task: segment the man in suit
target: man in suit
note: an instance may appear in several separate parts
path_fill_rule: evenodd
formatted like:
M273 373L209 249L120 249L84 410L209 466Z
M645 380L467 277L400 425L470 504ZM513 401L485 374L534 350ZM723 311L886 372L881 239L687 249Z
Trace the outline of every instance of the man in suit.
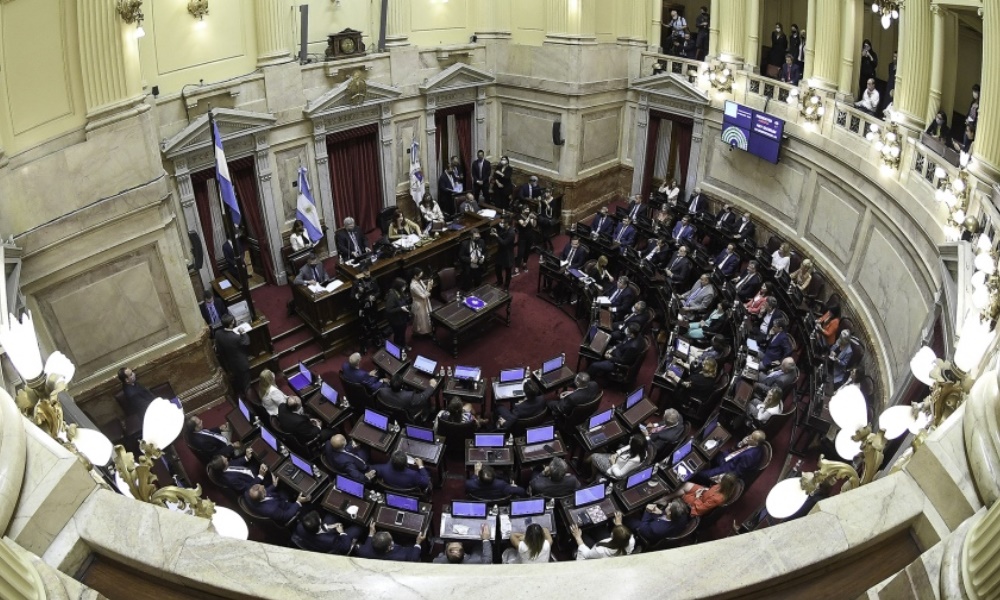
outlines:
M481 208L479 204L472 193L465 194L461 203L458 208L458 212L463 214L468 213L478 213Z
M254 485L264 483L267 470L266 465L261 464L256 474L249 466L249 459L252 453L250 449L246 447L245 456L230 460L221 454L212 458L207 465L207 470L227 488L241 494L247 491Z
M715 268L719 270L723 277L728 278L732 278L738 273L740 265L740 259L736 252L735 245L731 243L726 245L726 249L719 253L716 257L714 261Z
M382 386L377 395L378 399L385 404L393 408L405 411L411 422L416 422L429 410L430 404L429 400L437 388L437 381L434 377L429 380L427 389L421 392L404 389L402 374L397 374L391 379L389 387Z
M781 361L791 356L793 349L790 337L786 331L787 325L787 321L783 319L778 319L772 322L770 334L766 341L760 362L761 368L765 369L778 366Z
M600 386L585 372L579 372L574 379L574 390L566 391L562 392L559 399L548 403L548 407L554 416L566 416L576 407L593 401L601 392Z
M224 424L218 428L205 428L201 419L197 415L193 415L187 419L185 426L187 444L196 452L208 456L222 455L228 457L236 457L238 450L239 442L230 442L229 424Z
M448 165L438 180L438 202L443 212L449 215L455 214L456 210L455 195L463 192L463 183L459 176L452 166Z
M700 276L699 279L689 291L680 295L681 301L680 311L685 314L700 312L707 310L715 299L716 293L709 274L705 273Z
M474 476L466 481L465 487L466 493L480 499L487 500L498 500L510 496L526 496L526 490L505 481L496 479L496 474L492 466L476 462L474 468Z
M755 385L755 392L763 396L772 387L777 386L781 388L784 395L787 395L798 378L799 373L793 358L788 357L782 360L779 367L766 372L762 370L758 372L758 379Z
M601 208L599 212L590 223L591 231L597 233L598 235L613 236L615 225L614 219L609 214L608 208L606 206Z
M695 232L695 228L690 223L691 219L690 215L684 215L681 220L674 227L671 234L671 241L676 245L690 244L693 240Z
M463 240L460 245L459 258L462 264L462 289L469 290L481 284L483 276L483 267L486 259L485 244L478 229L472 229L471 236Z
M630 200L626 208L626 214L633 223L637 222L640 217L644 218L648 218L649 214L649 209L648 205L644 204L642 200L641 194L635 194Z
M568 496L580 488L581 484L575 476L568 473L568 465L564 459L556 457L551 460L549 464L544 467L542 471L533 477L529 484L530 495L538 495L551 498Z
M755 296L762 284L762 280L760 275L757 271L757 261L751 260L744 271L741 275L733 279L735 283L735 289L737 296L745 303Z
M623 275L618 278L615 290L611 292L608 298L610 303L608 308L612 314L623 313L627 313L631 308L635 300L634 294L629 285L629 278Z
M797 86L802 76L801 69L794 61L792 54L785 54L785 62L779 71L779 80Z
M489 202L489 185L491 174L491 162L485 159L484 151L480 150L477 153L477 158L472 165L473 193L475 199L479 198L481 193L484 200Z
M665 272L673 287L682 285L687 281L693 268L693 264L690 258L688 258L688 247L685 245L681 245L666 266Z
M235 392L238 396L243 395L250 384L250 367L247 349L251 343L246 333L238 333L234 330L236 326L236 319L230 314L225 314L222 318L223 328L215 335L215 347L221 367L229 374Z
M328 282L330 278L318 258L314 253L309 253L307 264L303 265L299 272L294 280L295 285L308 285L315 284L324 285Z
M760 466L761 460L764 456L763 444L766 439L764 432L759 430L755 430L738 443L737 449L725 455L717 455L713 461L713 467L699 472L693 477L693 481L706 485L710 485L723 475L727 473L732 473L740 479L744 479Z
M690 509L686 503L678 497L668 503L665 508L655 503L647 505L640 518L633 517L625 521L627 527L648 542L654 544L667 538L679 536L686 528L690 520Z
M396 546L390 533L384 531L376 532L374 519L370 526L368 540L357 548L356 555L361 558L408 562L420 562L421 552L421 545L425 537L423 532L417 535L414 545L410 546Z
M644 425L640 425L640 430L646 435L647 439L652 445L658 455L663 451L669 450L682 440L685 430L685 424L679 412L672 408L668 408L663 413L663 422L658 424L648 426Z
M731 206L726 204L716 218L716 228L722 232L727 234L731 234L735 230L738 225L738 219Z
M560 260L565 263L564 268L568 269L572 268L581 269L588 257L588 251L586 247L581 245L580 239L574 236L564 247L560 255Z
M343 434L336 434L330 438L329 443L324 445L323 451L325 462L335 473L343 475L358 482L364 482L370 479L369 456L367 449L357 444L353 440L349 442Z
M392 454L388 463L373 465L372 469L380 480L387 485L398 489L419 488L425 491L430 489L430 478L421 458L415 458L414 463L416 470L409 469L407 455L403 450L396 450Z
M346 527L329 514L322 518L318 511L312 510L303 515L297 524L293 536L294 541L304 550L329 554L346 555L351 549L356 541L364 532L363 528L357 525L350 524Z
M853 355L853 347L851 343L851 334L849 330L845 329L840 332L836 342L830 346L828 358L832 365L832 377L834 386L838 387L846 381L850 375L850 371L849 367L851 363Z
M384 385L385 379L379 379L376 375L376 370L367 372L360 368L361 358L360 353L355 352L350 355L347 360L342 366L342 375L345 381L357 384L363 385L369 393L374 394Z
M235 281L240 281L240 266L243 262L244 250L241 242L242 232L241 228L236 228L231 239L227 239L223 245L223 250L225 265L225 269Z
M744 240L754 241L755 226L751 219L750 212L745 212L741 220L734 228L734 237Z
M299 513L303 504L309 501L309 496L300 493L294 502L283 497L277 490L278 481L272 472L271 476L272 484L266 487L262 484L256 484L244 493L244 498L255 513L270 519L281 525L287 524Z
M221 298L217 297L211 289L205 289L203 295L203 301L199 306L200 311L203 319L210 328L210 335L214 337L216 331L222 327L222 316L229 312L225 303Z
M520 202L539 197L542 193L542 191L538 184L539 180L537 176L533 175L529 177L529 181L518 188L517 197Z
M127 416L136 416L141 419L149 405L155 398L151 391L137 381L136 373L128 367L122 367L118 372L118 377L122 385L122 389L124 397L124 404L123 409Z
M646 303L640 300L633 305L631 311L626 314L621 313L623 318L613 326L613 330L610 335L610 340L612 344L618 344L625 340L627 336L626 332L629 326L633 323L637 323L641 329L649 322L649 316Z
M605 354L605 360L595 362L591 364L587 371L591 378L595 378L612 373L616 365L632 365L638 358L643 348L644 341L639 335L641 330L638 324L632 322L626 330L626 341L607 350Z
M636 239L636 231L635 227L631 225L631 220L626 216L617 226L612 237L613 242L619 246L622 254L624 254L625 248L632 247Z
M515 403L508 409L504 406L496 406L496 412L498 416L497 429L506 432L511 431L519 419L534 417L547 410L546 403L539 384L532 379L524 381L523 390L525 398Z
M495 266L496 284L505 290L509 290L512 276L512 271L514 260L514 248L516 241L516 231L511 225L511 217L506 217L499 222L496 227L490 230L490 236L498 242L495 258Z
M708 205L708 200L703 196L700 188L695 188L694 192L689 199L688 212L689 215L696 216L700 214L707 214L709 206Z
M776 307L778 303L776 298L772 296L768 296L765 300L760 312L758 313L757 318L759 319L757 331L752 333L753 337L760 343L765 341L771 333L771 329L774 323L785 318L782 311Z
M664 238L656 238L655 240L651 239L647 244L642 260L654 268L664 268L669 258L669 247Z
M493 559L491 530L489 524L483 523L480 530L481 547L479 551L466 552L462 542L456 541L445 543L444 551L431 561L436 564L493 564Z
M328 440L333 435L332 431L322 429L319 419L307 417L303 412L301 399L294 395L288 397L284 404L279 405L277 419L282 430L294 438L303 446L307 446L317 438Z
M342 261L360 258L369 252L368 242L364 234L356 228L355 221L352 217L346 217L343 222L343 229L337 231L335 235L335 241L339 258Z

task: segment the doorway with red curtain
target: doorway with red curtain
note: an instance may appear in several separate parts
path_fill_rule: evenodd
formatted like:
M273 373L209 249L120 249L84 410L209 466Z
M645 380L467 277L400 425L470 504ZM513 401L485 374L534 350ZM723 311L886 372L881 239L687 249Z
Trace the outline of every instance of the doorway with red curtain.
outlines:
M327 135L326 141L329 160L329 170L337 229L341 228L345 217L353 217L357 226L364 232L369 232L377 226L377 216L383 205L383 195L381 181L382 172L380 163L378 141L378 124L373 124Z
M473 153L472 144L472 125L474 110L474 104L468 104L437 110L435 114L435 120L437 153L442 173L451 156L458 155L464 176L463 186L467 190L471 190L471 179L469 166L471 162ZM453 133L457 144L456 149L450 141ZM453 117L453 129L449 125L449 117ZM435 179L441 175L437 172Z
M640 192L643 197L648 197L654 184L654 174L656 163L665 161L667 166L665 180L677 180L682 187L686 179L689 166L693 128L693 120L689 118L651 111L647 131L647 142L644 160L643 178ZM664 134L669 136L667 140L662 140L661 129L667 130Z
M228 166L243 219L242 226L245 232L244 248L249 250L254 271L262 274L268 283L276 284L274 266L271 262L270 246L265 225L261 211L254 156L249 156L228 161ZM213 201L208 190L208 181L216 178L216 170L214 166L195 173L191 177L198 212L202 227L201 234L209 254L209 260L214 276L219 277L220 269L215 254L232 232L230 215L227 207L221 205L216 192L215 201L222 206L217 210L212 205Z

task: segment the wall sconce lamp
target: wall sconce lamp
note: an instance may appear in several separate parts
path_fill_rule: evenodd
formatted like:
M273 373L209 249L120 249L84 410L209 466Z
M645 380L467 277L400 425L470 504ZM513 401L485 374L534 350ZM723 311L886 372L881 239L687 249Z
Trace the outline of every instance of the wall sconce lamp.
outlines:
M822 454L819 459L816 471L803 473L801 477L790 477L779 482L771 489L766 498L766 510L772 518L785 519L792 516L802 508L810 497L830 488L838 481L845 481L840 491L845 492L860 486L860 479L855 469L845 462L826 460Z
M879 152L880 158L883 168L890 169L897 169L900 163L901 149L900 138L898 132L898 125L894 122L890 122L881 128L875 123L870 124L868 133L865 136L867 140L873 142L875 149Z
M717 98L722 99L724 95L732 92L734 85L734 76L732 70L724 64L709 65L702 73L702 77L708 81L712 88L716 90Z
M891 0L877 0L871 4L872 13L881 14L881 24L884 29L888 29L893 20L898 20L899 16L899 10L903 4L902 0L895 1Z
M825 107L819 93L814 88L810 87L801 95L798 88L793 88L789 93L787 101L790 105L799 105L799 110L800 114L807 123L814 123L820 120L825 113Z
M137 23L137 28L134 35L137 39L145 36L145 32L142 26L144 16L141 10L142 0L118 0L116 7L117 12L126 24Z
M192 16L200 21L203 21L204 17L209 14L209 9L208 0L189 0L187 10Z

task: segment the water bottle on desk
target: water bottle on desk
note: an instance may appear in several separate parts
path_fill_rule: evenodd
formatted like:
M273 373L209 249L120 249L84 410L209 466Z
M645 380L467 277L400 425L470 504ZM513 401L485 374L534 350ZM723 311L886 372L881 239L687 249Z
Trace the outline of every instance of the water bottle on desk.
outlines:
M404 363L407 359L407 354L405 348L402 348L401 351L401 359Z
M446 374L445 368L442 364L439 369L439 379L443 379L444 378Z
M447 371L447 375L449 378L453 376L453 370L451 366L449 365L448 364Z

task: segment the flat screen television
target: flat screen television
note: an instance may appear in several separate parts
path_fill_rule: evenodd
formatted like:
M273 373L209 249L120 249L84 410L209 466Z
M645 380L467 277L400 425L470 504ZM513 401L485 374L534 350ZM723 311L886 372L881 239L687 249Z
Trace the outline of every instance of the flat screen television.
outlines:
M777 163L783 134L784 121L766 113L760 112L732 101L726 101L725 105L722 129L722 140L732 147L745 151L773 163Z

